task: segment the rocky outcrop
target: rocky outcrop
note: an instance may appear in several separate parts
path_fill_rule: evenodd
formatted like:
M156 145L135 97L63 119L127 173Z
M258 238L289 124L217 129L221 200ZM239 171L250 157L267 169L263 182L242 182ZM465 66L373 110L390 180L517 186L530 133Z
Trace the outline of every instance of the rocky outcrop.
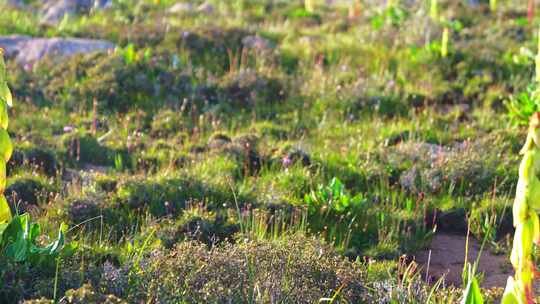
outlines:
M98 51L106 51L114 49L115 45L109 41L100 40L73 38L33 38L26 36L15 35L11 36L0 36L0 47L4 48L6 56L15 60L22 65L31 65L43 58L47 56L59 58L63 58L72 56L76 54L87 53Z
M82 12L86 12L92 9L103 9L111 5L111 0L61 0L57 1L50 1L46 2L41 11L42 16L41 23L45 24L54 25L59 23L63 19L65 15L76 14Z

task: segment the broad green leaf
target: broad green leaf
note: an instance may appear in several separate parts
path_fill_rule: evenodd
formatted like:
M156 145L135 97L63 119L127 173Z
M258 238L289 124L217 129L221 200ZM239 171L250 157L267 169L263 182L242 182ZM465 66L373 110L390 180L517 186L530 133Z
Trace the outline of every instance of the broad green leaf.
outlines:
M40 225L36 223L30 223L30 218L28 214L19 216L15 216L5 228L1 236L1 244L6 247L4 252L5 256L10 258L17 262L29 262L34 265L53 265L56 257L60 252L64 246L65 242L65 234L67 230L67 226L63 223L61 224L57 238L54 242L45 247L40 247L35 243L41 232Z
M475 276L470 272L468 281L467 286L465 290L463 300L462 298L461 304L482 304L484 303L482 295L477 281Z
M64 236L67 230L67 225L64 223L62 223L59 229L57 239L55 242L46 247L47 250L50 255L58 254L63 247L65 242L65 238Z
M8 244L5 250L5 255L11 258L17 262L22 262L26 260L28 256L30 244L28 237L30 228L29 221L29 217L27 213L23 215L14 217L4 232L3 237L5 244Z

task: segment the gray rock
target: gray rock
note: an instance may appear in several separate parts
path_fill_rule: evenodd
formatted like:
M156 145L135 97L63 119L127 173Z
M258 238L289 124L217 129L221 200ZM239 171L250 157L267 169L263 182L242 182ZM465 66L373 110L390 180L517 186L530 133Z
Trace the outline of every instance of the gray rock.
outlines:
M179 2L181 3L177 3L168 9L168 12L171 13L175 14L178 13L190 13L194 11L194 7L192 3L187 3Z
M80 5L79 1L71 0L62 0L58 1L50 1L43 6L42 13L41 23L46 24L54 25L58 23L63 19L65 15L73 14L77 13L77 11ZM84 1L85 6L89 7L91 6L90 1Z
M185 13L197 13L210 14L214 13L215 9L215 7L211 4L206 2L196 7L191 3L181 2L179 2L174 5L167 10L167 12L172 14Z
M0 36L0 47L4 49L4 53L6 57L10 58L15 57L19 50L21 50L28 41L32 39L31 37L22 35L12 35L8 36Z
M76 14L80 12L86 12L92 9L103 9L111 6L112 4L111 0L59 0L57 1L48 1L43 7L41 12L42 14L41 23L45 24L54 25L58 24L64 17L66 15Z
M21 65L31 65L38 61L44 57L49 56L57 58L64 58L83 53L89 53L97 51L106 51L114 49L115 45L110 42L102 40L71 38L32 38L25 36L4 36L0 38L0 46L6 50L6 57L13 58Z
M21 9L26 7L24 1L20 0L6 0L5 3L6 4L9 6L10 6ZM0 1L0 4L4 3Z

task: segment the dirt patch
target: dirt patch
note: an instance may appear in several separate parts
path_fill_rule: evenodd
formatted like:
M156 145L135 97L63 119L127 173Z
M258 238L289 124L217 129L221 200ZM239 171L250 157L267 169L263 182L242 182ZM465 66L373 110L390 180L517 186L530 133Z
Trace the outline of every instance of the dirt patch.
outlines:
M423 270L425 275L433 282L444 276L447 285L461 286L462 280L461 276L463 268L464 262L466 243L466 236L441 233L434 236L429 248L416 254L416 260ZM504 287L508 278L513 272L511 265L505 255L495 255L490 252L488 248L484 248L479 263L479 272L484 273L484 277L480 285L485 288L498 287ZM481 243L470 237L469 242L468 260L471 262L475 261L480 251Z

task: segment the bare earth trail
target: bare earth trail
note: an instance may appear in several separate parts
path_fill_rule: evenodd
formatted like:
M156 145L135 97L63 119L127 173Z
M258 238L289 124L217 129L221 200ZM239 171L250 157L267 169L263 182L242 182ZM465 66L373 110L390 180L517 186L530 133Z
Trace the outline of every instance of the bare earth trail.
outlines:
M424 272L427 270L429 279L433 282L443 276L446 277L445 281L447 285L461 286L462 280L461 276L463 268L466 243L466 236L454 234L438 233L433 238L431 245L427 250L419 252L415 256L417 262L422 268ZM508 277L513 271L508 259L505 255L495 255L490 252L488 248L484 248L479 262L478 271L485 274L480 286L485 288L500 287L504 287ZM480 251L481 243L471 237L469 241L468 259L471 263L475 261ZM428 255L431 250L431 256Z

